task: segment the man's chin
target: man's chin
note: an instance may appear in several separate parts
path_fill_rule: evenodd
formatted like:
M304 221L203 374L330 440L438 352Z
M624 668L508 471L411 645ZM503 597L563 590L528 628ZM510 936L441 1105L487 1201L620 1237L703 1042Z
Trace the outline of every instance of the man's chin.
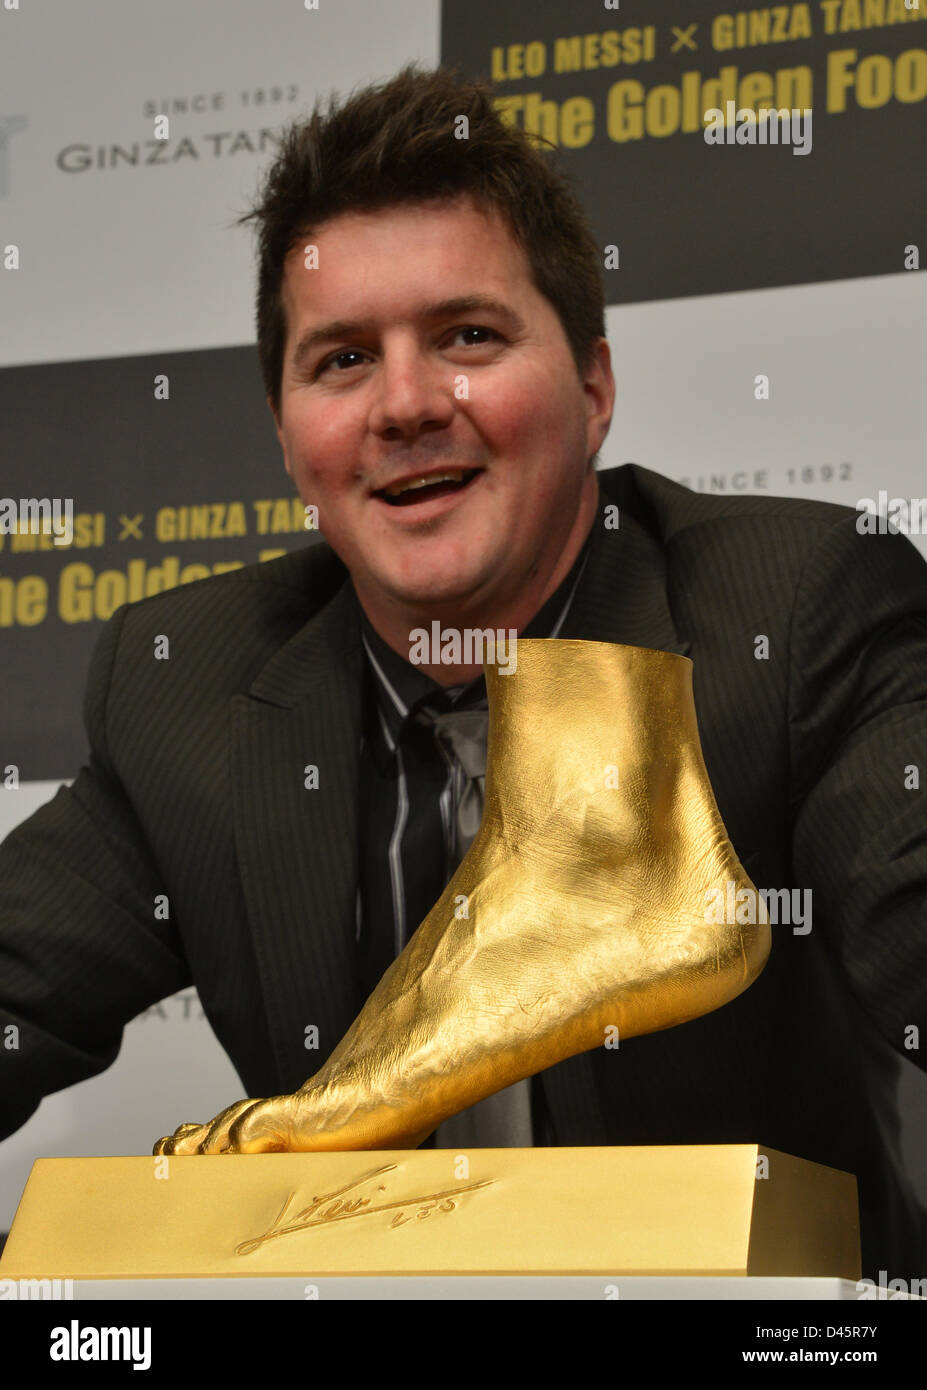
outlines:
M474 596L485 583L485 575L466 576L459 573L436 577L433 573L411 582L408 578L388 586L394 598L406 606L422 610L426 614L445 612L459 606L469 606Z

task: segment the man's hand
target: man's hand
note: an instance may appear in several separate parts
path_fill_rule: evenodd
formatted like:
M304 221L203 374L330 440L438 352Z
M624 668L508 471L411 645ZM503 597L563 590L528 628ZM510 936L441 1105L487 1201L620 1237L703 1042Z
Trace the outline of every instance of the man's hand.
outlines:
M286 1151L296 1146L291 1143L292 1117L297 1101L297 1096L286 1095L265 1100L242 1100L225 1109L209 1123L201 1125L189 1123L180 1125L172 1135L159 1138L153 1149L154 1155L176 1155L277 1152Z

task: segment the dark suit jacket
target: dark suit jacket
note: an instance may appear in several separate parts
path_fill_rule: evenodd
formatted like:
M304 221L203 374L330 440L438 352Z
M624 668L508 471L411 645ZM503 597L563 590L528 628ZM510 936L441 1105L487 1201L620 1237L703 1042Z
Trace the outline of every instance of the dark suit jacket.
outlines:
M619 505L619 529L597 522L592 553L562 634L689 654L706 765L729 836L756 886L812 888L814 925L807 936L774 926L771 960L756 984L731 1004L690 1024L569 1059L541 1075L557 1144L755 1142L854 1172L861 1183L864 1275L918 1278L927 1250L925 1221L901 1168L896 1097L900 1053L923 1067L924 1050L905 1050L908 1025L918 1025L927 1047L927 791L905 788L905 769L927 756L927 567L907 537L859 535L850 508L776 497L722 498L696 494L636 465L601 473L602 506ZM100 636L88 681L84 711L91 752L75 781L13 832L0 848L0 1020L20 1023L21 1048L2 1053L0 1136L23 1124L45 1094L96 1074L116 1059L126 1021L191 981L249 1096L293 1091L335 1046L361 1006L355 955L358 777L363 661L356 600L342 565L325 543L286 556L186 586L118 610ZM308 1024L319 1027L320 1053L303 1047ZM170 660L153 659L157 636L169 638ZM304 789L304 768L318 765L320 787ZM156 920L154 901L168 894L170 920ZM755 659L758 636L768 637L769 659Z

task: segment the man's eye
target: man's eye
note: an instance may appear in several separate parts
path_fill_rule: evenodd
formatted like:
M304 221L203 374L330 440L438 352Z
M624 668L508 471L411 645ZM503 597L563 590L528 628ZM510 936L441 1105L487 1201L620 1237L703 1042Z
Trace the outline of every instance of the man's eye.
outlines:
M356 349L344 349L333 354L322 362L316 370L316 376L320 375L332 366L346 358L365 358L366 354ZM500 335L494 330L479 325L468 325L453 330L452 336L456 337L465 334L488 335L489 338L499 339ZM339 368L340 371L347 370L357 363L350 363L344 368ZM480 346L484 343L470 343L471 346Z
M473 325L474 326L465 326L454 330L454 336L462 334L486 334L493 338L498 338L500 335L493 330L486 327ZM483 344L471 344L478 346Z
M317 370L317 375L322 373L330 366L342 359L348 357L360 357L364 355L358 350L348 349L350 350L342 350L334 354L320 364Z

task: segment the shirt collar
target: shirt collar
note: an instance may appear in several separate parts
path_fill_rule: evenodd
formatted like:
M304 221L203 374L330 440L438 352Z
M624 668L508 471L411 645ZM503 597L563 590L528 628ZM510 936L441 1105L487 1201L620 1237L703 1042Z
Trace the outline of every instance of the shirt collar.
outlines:
M422 670L400 656L377 633L361 608L362 638L376 693L377 719L390 750L401 740L423 707L437 713L444 713L456 708L485 707L487 698L484 675L459 686L442 687ZM575 592L589 556L594 523L569 573L520 634L524 638L557 637L568 614Z

